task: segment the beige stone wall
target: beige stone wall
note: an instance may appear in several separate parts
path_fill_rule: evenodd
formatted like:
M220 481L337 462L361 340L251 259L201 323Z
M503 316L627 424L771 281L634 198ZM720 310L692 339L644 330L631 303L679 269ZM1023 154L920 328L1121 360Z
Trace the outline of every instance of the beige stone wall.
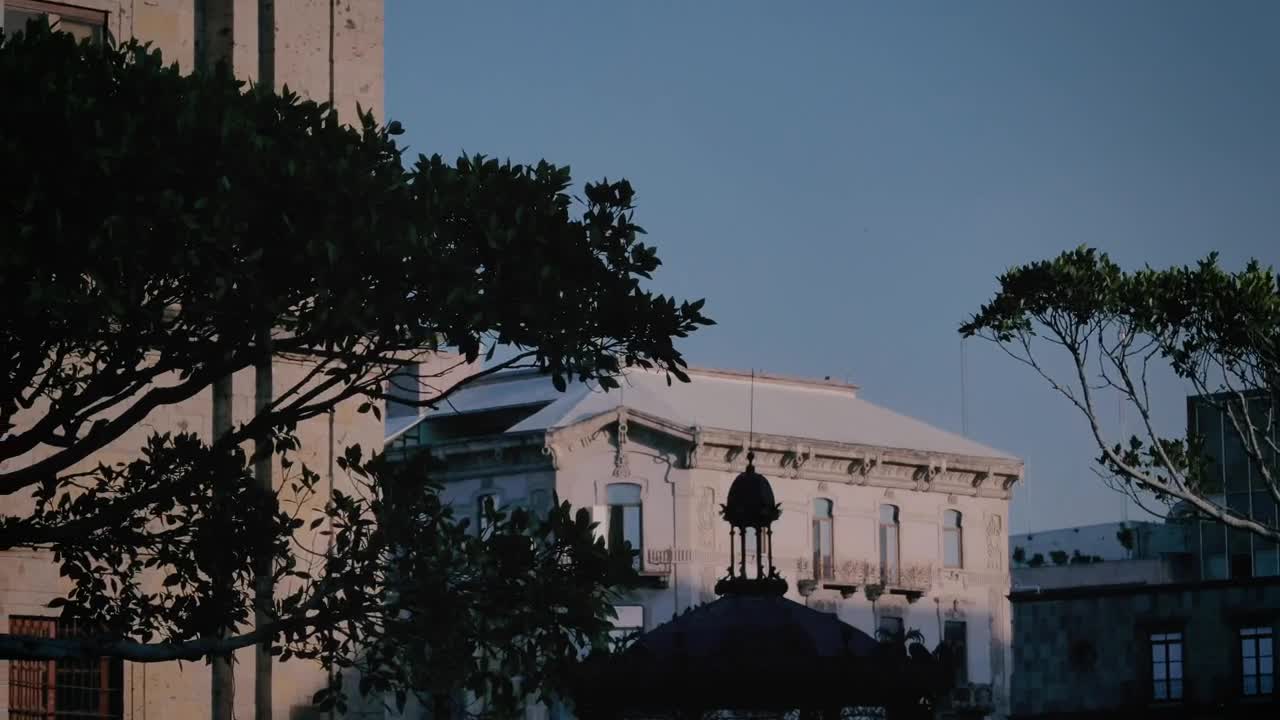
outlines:
M339 489L350 490L349 478L335 465L330 477L330 457L357 443L366 453L381 450L384 425L371 414L357 413L358 400L339 404L332 415L332 435L329 416L316 417L299 425L298 432L302 445L290 470L276 464L274 475L277 487L283 487L303 463L321 475L320 493L300 499L282 490L283 503L301 503L301 516L308 519L326 501L329 482ZM124 683L126 718L204 717L208 715L209 677L207 666L201 663L168 663L143 666L126 663ZM0 552L0 632L8 632L10 615L56 616L45 604L69 589L49 554L32 552ZM152 431L194 431L207 436L211 430L212 393L208 389L188 401L152 412L139 426L80 467L90 467L98 462L128 462ZM276 718L292 718L309 706L310 696L325 682L325 672L318 664L296 660L276 665L273 690ZM237 653L236 678L236 716L252 717L253 650L247 649ZM252 416L254 404L252 369L240 372L234 377L233 422L244 422ZM305 361L285 359L275 363L274 378L277 393L300 381L310 368ZM9 676L7 663L0 661L0 718L7 718ZM5 497L5 513L18 513L31 503L27 496ZM322 552L324 541L317 533L300 533L300 542ZM9 465L39 460L39 453L10 462ZM439 359L440 368L451 361Z
M383 105L383 0L277 0L274 66L277 88L285 86L317 102L333 99L344 121L353 122L357 105L381 117ZM201 21L196 0L74 0L73 5L107 12L107 32L120 41L136 38L151 42L184 71L195 70ZM204 663L124 664L124 709L126 718L196 718L209 716L209 671ZM49 554L33 552L0 552L0 632L7 632L12 615L53 616L46 602L68 590ZM370 414L358 414L355 401L338 405L331 419L325 415L302 424L298 429L303 448L295 459L319 472L327 488L331 454L358 443L368 452L382 449L383 425ZM151 431L192 431L207 435L211 429L212 392L206 391L186 402L154 411L139 426L85 464L128 462ZM325 683L325 671L315 663L293 661L276 665L273 688L275 717L281 720L308 717L311 694ZM209 0L232 8L233 65L239 77L258 82L258 0ZM235 716L245 718L253 715L253 651L249 648L237 654ZM252 416L254 379L252 369L235 376L234 420L241 423ZM277 393L306 374L307 362L281 359L274 368ZM9 663L0 660L0 720L9 717ZM30 503L29 497L1 497L5 514L20 514ZM302 500L308 512L323 504L326 497L322 494ZM293 470L276 467L276 484L281 485ZM304 540L319 549L324 540L309 534ZM338 470L333 484L341 488L347 481ZM31 462L40 456L35 454L9 463Z
M305 97L322 102L332 98L344 121L354 122L357 105L381 118L384 104L384 59L383 52L384 0L275 0L275 85L278 90L285 85ZM107 12L107 31L120 42L135 38L154 44L168 61L176 62L187 73L196 67L197 34L202 24L196 0L75 0L67 4ZM233 21L233 64L239 78L258 82L258 0L208 0L210 4L231 5Z

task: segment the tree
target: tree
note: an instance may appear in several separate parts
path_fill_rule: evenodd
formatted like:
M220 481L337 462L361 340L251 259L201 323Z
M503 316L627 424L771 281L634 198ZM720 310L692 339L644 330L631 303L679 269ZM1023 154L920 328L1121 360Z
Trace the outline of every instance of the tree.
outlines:
M1280 283L1275 273L1253 260L1239 273L1222 269L1214 253L1193 266L1125 272L1105 254L1083 246L1050 260L1013 268L999 277L1000 291L959 329L962 335L985 337L1034 370L1086 418L1099 454L1099 472L1110 485L1149 509L1158 503L1270 539L1280 539L1275 512L1251 514L1227 502L1221 482L1207 469L1224 458L1208 456L1204 437L1194 431L1168 438L1157 430L1148 378L1164 370L1190 385L1202 406L1220 414L1228 434L1238 439L1255 474L1254 483L1275 502L1280 502L1280 434L1276 424L1280 387ZM1140 432L1124 439L1103 429L1101 393L1115 394L1138 413ZM1066 376L1054 375L1037 350L1053 347L1070 361Z
M0 120L0 159L12 181L0 202L0 293L9 310L0 321L0 462L0 496L32 495L32 511L0 515L0 549L50 548L76 588L57 604L97 630L92 638L39 641L0 635L0 657L51 658L100 653L143 662L203 658L279 637L279 654L364 663L366 689L424 688L423 676L479 687L502 709L509 677L522 676L524 694L557 677L549 657L607 628L606 588L628 564L591 539L588 521L562 505L543 519L497 516L493 534L473 540L427 482L408 492L402 479L361 447L348 448L339 463L351 479L352 492L335 492L308 525L296 506L317 491L317 472L289 460L300 449L296 425L351 400L376 416L388 378L399 368L447 347L460 355L444 388L442 374L420 377L424 405L438 403L476 379L508 367L542 367L560 388L570 377L611 388L624 366L654 367L687 381L675 340L709 323L699 302L678 302L641 287L661 263L632 220L634 193L627 181L588 184L576 204L567 167L514 165L474 155L449 163L434 155L404 166L397 123L379 127L367 113L351 128L326 105L244 86L223 69L187 76L139 44L94 46L35 27L0 41L0 73L8 98ZM219 379L271 357L306 358L311 370L247 420L214 439L185 432L153 433L132 462L111 466L93 461L157 410L193 398ZM292 579L295 589L276 599L273 622L251 630L253 557L274 556L275 580ZM278 454L293 473L274 494L255 486L243 446L249 440ZM331 549L300 564L297 538L306 527L331 531ZM501 349L505 358L480 371L474 363ZM164 577L161 591L144 589L149 575ZM407 532L408 517L432 532ZM485 597L509 601L500 614Z

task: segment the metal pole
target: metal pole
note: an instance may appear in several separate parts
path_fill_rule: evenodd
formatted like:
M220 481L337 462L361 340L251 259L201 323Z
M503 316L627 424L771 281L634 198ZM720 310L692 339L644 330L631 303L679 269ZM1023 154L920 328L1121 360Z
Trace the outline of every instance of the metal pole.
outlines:
M256 628L263 628L274 620L273 551L270 543L264 542L257 551L254 569L255 601L254 620ZM254 698L256 720L272 720L272 676L273 672L272 641L269 635L256 645ZM273 373L270 330L270 324L258 331L259 356L255 365L255 415L265 412L273 400ZM273 448L270 426L255 441L254 475L264 506L274 509L274 487L272 473Z
M211 657L211 720L232 720L234 700L234 679L231 654L216 654ZM233 380L231 374L214 381L213 388L212 431L215 442L231 430L232 421ZM219 634L226 636L225 627Z

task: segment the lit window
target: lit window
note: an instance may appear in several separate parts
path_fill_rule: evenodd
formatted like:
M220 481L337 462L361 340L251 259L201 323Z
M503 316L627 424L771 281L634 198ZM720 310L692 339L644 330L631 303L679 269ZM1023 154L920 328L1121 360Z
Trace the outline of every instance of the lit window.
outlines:
M831 500L817 497L814 501L812 526L813 532L813 560L814 578L818 580L835 578L835 571L833 551L833 504Z
M1273 631L1268 626L1240 629L1242 684L1243 695L1267 695L1273 693L1274 681L1273 650Z
M607 542L610 549L620 549L626 546L635 553L633 563L636 568L640 569L643 547L641 489L638 484L628 483L616 483L608 486L607 493L608 511L606 533Z
M1169 633L1158 633L1150 635L1152 663L1152 697L1156 700L1181 700L1183 693L1183 660L1182 656L1183 640L1181 631Z
M881 576L883 584L891 584L897 581L899 573L899 510L897 506L885 504L880 507L880 514L879 537Z
M485 494L478 497L477 502L477 526L480 537L487 537L492 531L494 523L492 516L500 507L498 498L496 494Z
M3 25L5 34L12 35L24 31L29 21L46 22L52 30L69 33L78 40L89 40L96 43L102 40L107 16L106 12L57 3L37 0L5 0L3 4Z
M953 510L947 510L944 514L943 539L944 549L944 567L951 568L963 568L963 555L962 516L960 512Z

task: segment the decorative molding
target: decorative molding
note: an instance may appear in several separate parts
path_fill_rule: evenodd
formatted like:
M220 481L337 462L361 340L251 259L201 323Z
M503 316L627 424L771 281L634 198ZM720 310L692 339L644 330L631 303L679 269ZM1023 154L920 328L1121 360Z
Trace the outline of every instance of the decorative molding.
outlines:
M918 466L913 473L913 479L915 483L915 490L922 491L933 486L935 480L947 470L947 461L943 459L937 463L931 461L927 464Z
M1003 519L1001 514L987 514L986 523L987 570L998 571L1003 570Z
M558 470L560 469L560 464L558 460L558 450L548 437L548 442L543 446L541 451L543 455L547 457L553 469Z
M448 442L423 448L445 464L441 478L465 477L549 468L558 471L569 463L568 457L613 436L616 441L613 477L627 477L631 471L627 449L635 442L648 447L660 442L679 465L733 473L744 468L748 439L745 433L697 427L684 428L626 407L605 411L572 426L548 431L488 436ZM862 445L822 442L782 436L755 435L750 442L757 467L774 467L781 478L849 484L1007 500L1014 484L1023 477L1023 466L1019 461Z
M720 525L718 517L715 512L715 489L709 486L699 486L697 493L697 521L700 547L705 550L714 550L716 546L716 531Z
M872 471L880 464L880 456L877 454L869 454L857 456L848 464L847 471L855 484L862 485L866 484Z
M778 459L778 465L783 468L787 477L796 478L800 476L801 470L813 455L812 449L805 445L795 444L792 448L782 453Z
M703 448L702 432L700 427L695 427L693 431L693 439L686 453L685 467L691 469L698 466L698 457Z
M616 450L614 464L613 476L617 478L627 478L631 475L627 452L628 438L628 415L625 407L620 407L617 412L616 433Z

